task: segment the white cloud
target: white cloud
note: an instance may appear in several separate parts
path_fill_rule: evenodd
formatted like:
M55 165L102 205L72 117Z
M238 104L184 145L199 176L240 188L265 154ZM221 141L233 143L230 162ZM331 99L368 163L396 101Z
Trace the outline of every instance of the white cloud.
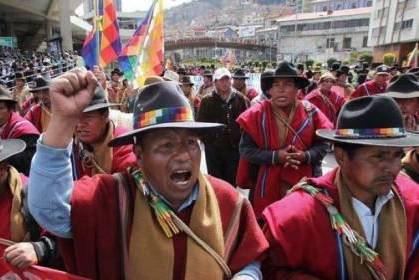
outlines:
M125 11L129 12L134 11L145 11L149 9L153 1L154 0L122 0L122 10ZM189 2L192 0L165 0L165 9L170 8L179 5L183 3Z

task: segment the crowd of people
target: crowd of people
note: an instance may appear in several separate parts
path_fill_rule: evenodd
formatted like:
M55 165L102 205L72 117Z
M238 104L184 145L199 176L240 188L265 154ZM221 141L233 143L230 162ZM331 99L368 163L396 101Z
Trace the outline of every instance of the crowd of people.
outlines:
M418 117L419 69L390 67L383 64L369 70L365 64L354 69L337 62L327 69L320 67L310 69L284 61L277 68L261 72L260 92L247 84L247 69L201 68L194 74L181 67L167 69L159 76L148 76L141 88L133 88L120 69L115 68L108 77L99 65L89 71L75 67L77 54L67 54L54 58L50 55L10 52L2 55L1 64L3 85L0 89L0 244L10 244L4 251L4 260L21 270L35 264L48 266L91 279L228 279L244 280L269 279L419 279L419 148ZM338 166L326 174L322 174L322 159L333 151ZM191 75L202 75L203 83L196 89ZM201 165L202 154L205 154L207 173ZM246 199L238 188L250 190ZM128 117L130 121L120 122L118 118Z

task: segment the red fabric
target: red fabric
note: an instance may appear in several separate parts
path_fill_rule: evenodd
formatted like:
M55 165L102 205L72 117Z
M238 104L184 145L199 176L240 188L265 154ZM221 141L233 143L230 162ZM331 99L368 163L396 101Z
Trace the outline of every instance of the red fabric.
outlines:
M32 266L24 270L20 270L16 268L5 262L4 258L0 258L0 279L20 279L24 280L41 279L67 280L88 280L85 278L69 274L65 272L44 267L36 266ZM0 245L0 256L2 256L5 249L4 245Z
M113 153L112 168L111 173L121 172L125 170L129 167L136 165L136 157L133 151L133 145L122 145L124 146L113 147ZM77 156L76 164L77 166L77 171L80 178L84 176L92 176L91 169L87 169L83 170L81 160L80 161ZM113 138L117 137L128 132L128 130L121 126L117 126L114 130L113 134ZM75 151L75 155L79 152Z
M304 191L298 191L290 194L281 200L268 207L263 213L263 217L266 222L265 234L270 244L270 255L263 264L264 279L310 279L310 277L327 280L338 279L338 257L336 235L331 226L328 212L323 205ZM418 185L403 175L399 175L395 180L395 184L402 198L407 216L407 239L408 243L407 254L411 252L412 238L414 233L419 230L419 190ZM340 209L337 188L333 183L336 175L336 169L319 178L313 178L308 181L314 185L326 189L334 200L336 207ZM419 267L409 264L410 268L418 273ZM419 279L410 277L414 272L410 271L406 279ZM410 259L411 264L416 260Z
M254 88L248 88L247 91L247 97L248 97L250 101L254 98L259 94Z
M112 176L108 175L99 175L92 177L84 177L76 183L71 199L72 209L71 214L74 239L60 239L61 250L67 268L69 272L95 279L123 279L121 257L122 253L121 246L120 225L118 218L117 188ZM228 263L233 273L238 271L254 260L262 257L268 246L262 232L259 227L249 204L245 203L242 208L238 240L237 245L234 249L231 259ZM221 180L207 176L214 188L219 204L223 228L225 232L238 198L238 194L231 185ZM180 258L182 249L176 243L175 252L179 253L174 259ZM182 262L177 260L176 264L185 266L184 258ZM182 238L173 240L186 245ZM173 271L184 271L185 268L177 268Z
M335 92L333 91L323 92L323 96L327 98L329 102L325 101L322 96L322 94L319 89L315 89L307 95L304 99L310 102L320 109L329 120L335 125L337 120L338 115L342 107L345 103L345 99Z
M243 130L251 136L259 148L267 150L275 151L292 144L298 149L305 151L310 148L316 138L315 131L322 128L332 128L333 126L324 114L320 112L317 108L306 101L298 102L295 114L290 125L296 132L302 127L304 122L309 119L309 112L313 113L312 118L308 125L298 134L304 143L295 138L293 132L288 132L285 145L281 147L279 145L279 132L272 112L270 100L266 100L261 103L252 106L238 117L237 121ZM259 218L263 210L270 204L282 198L280 183L282 181L292 185L296 184L301 178L312 176L312 166L308 164L301 165L298 170L288 167L281 165L264 165L260 166L254 194L252 204L257 217ZM239 186L250 181L249 176L250 164L245 158L240 158L237 176L237 183ZM263 132L264 129L262 124L265 117L266 121L266 134L269 138L265 147ZM263 195L263 189L266 189Z
M25 100L25 101L22 105L21 112L22 116L26 114L30 109L33 106L37 104L37 100L33 97L28 98L30 99Z
M187 250L184 249L187 248L187 240L188 238L186 234L178 234L173 237L174 259L173 280L181 280L185 278L186 268L184 264L187 257ZM188 208L178 213L178 217L187 224L189 224L192 211L192 207L188 207Z
M10 190L10 188L6 188L0 192L0 238L3 238L9 240L11 239L11 230L10 232L11 223L10 219L13 199L13 196ZM20 174L22 185L25 188L27 185L28 178L23 174ZM3 255L1 254L0 254L1 257Z
M15 139L20 137L24 135L39 135L39 132L33 124L29 121L20 116L17 112L12 112L8 121L2 132L1 137L1 139Z
M10 225L10 219L12 204L12 200L13 198L9 188L6 188L0 192L0 238L3 238L9 240L11 239Z
M386 87L381 87L377 85L377 83L373 80L369 81L368 81L358 86L355 91L351 94L350 99L354 99L355 98L364 96L380 94L380 93L384 93L386 89ZM368 90L368 93L367 91L365 88L365 86Z
M32 106L29 110L24 117L26 119L32 123L37 129L37 130L41 132L43 131L41 121L42 112L42 108L40 104L35 104L37 105Z

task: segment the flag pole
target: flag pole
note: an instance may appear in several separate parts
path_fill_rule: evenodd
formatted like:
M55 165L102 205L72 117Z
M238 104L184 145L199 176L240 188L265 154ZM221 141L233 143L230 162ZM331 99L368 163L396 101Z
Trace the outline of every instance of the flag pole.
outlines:
M101 34L100 29L101 28L98 23L99 17L99 1L101 0L94 0L94 24L96 28L96 36L95 34L96 46L97 46L95 52L96 50L96 59L97 65L101 66L100 65L100 38L101 40L100 35Z

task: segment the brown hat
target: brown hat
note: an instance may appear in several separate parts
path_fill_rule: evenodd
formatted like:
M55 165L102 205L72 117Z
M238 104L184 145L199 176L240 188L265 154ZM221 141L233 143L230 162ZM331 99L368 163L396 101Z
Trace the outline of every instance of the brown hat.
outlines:
M149 76L147 77L146 77L144 82L144 86L160 82L164 81L164 79L162 77L158 76Z

